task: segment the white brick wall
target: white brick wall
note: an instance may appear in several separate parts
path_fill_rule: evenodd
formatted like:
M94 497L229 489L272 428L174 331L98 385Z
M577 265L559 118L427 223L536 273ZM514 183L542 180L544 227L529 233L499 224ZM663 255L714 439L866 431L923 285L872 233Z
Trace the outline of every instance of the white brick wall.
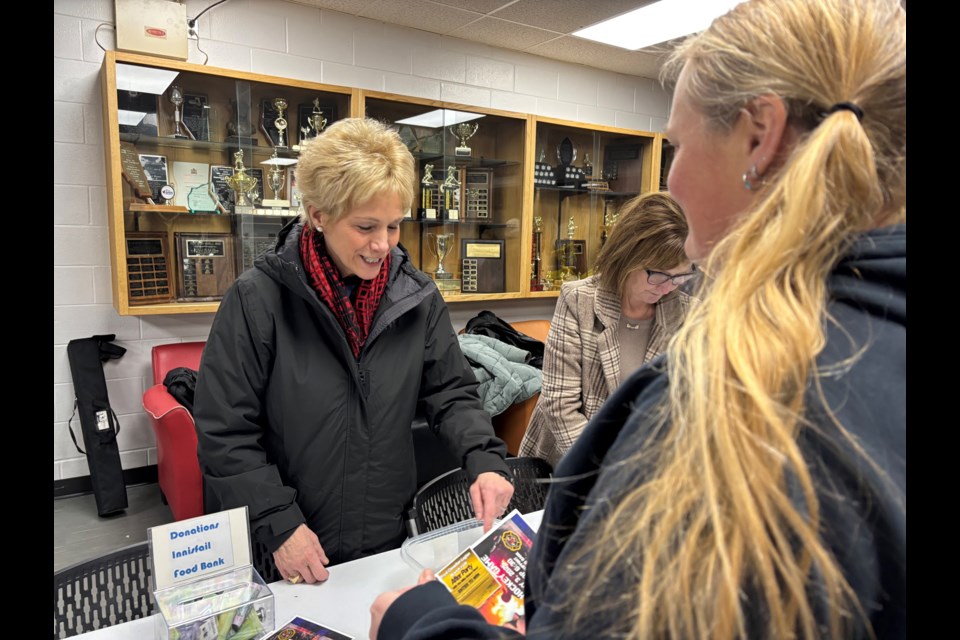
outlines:
M551 60L279 0L235 0L212 9L197 22L202 47L213 66L384 91L606 125L661 131L667 119L668 97L654 81ZM111 400L121 421L121 458L124 469L156 463L153 435L140 404L140 395L152 382L149 350L156 344L205 339L213 318L212 314L121 317L112 309L111 297L99 74L104 51L116 47L113 29L98 25L114 21L114 0L54 0L54 480L88 475L86 459L77 453L65 429L73 401L73 387L65 347L70 339L113 333L128 353L104 366ZM542 300L451 305L451 318L458 329L482 309L490 309L506 320L552 317L554 301ZM208 0L187 0L187 16L194 16L210 4ZM204 61L193 40L189 45L191 63Z

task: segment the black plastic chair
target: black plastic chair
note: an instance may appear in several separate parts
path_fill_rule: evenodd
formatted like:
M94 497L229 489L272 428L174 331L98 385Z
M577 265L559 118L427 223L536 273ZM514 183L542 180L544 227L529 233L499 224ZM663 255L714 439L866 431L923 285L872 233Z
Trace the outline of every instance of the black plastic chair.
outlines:
M252 542L252 564L265 582L269 584L283 579L273 560L273 555L267 549L266 545L253 539Z
M422 487L414 497L412 506L407 513L407 528L409 536L414 536L474 517L470 495L467 475L465 469L455 469L439 476ZM505 459L514 477L514 494L506 512L517 509L523 514L544 508L548 486L547 481L552 475L552 466L543 459L531 457L513 457Z
M148 543L144 542L123 548L96 558L72 565L54 573L54 639L60 639L153 615L155 609L150 590L150 569Z

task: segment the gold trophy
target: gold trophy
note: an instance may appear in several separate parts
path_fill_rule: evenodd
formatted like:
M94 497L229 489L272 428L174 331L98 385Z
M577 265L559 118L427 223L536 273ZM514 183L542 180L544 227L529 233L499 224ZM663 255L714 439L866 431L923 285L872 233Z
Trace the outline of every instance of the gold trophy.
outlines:
M313 130L314 134L310 137L315 137L321 133L327 124L327 119L323 114L319 106L319 98L315 98L313 101L313 110L308 120L310 126Z
M437 187L436 181L433 179L432 172L434 165L429 163L424 166L424 174L420 183L421 187L421 199L418 214L419 218L429 220L436 220L438 216L433 200L435 191Z
M564 246L564 257L561 278L562 282L574 280L578 279L577 267L576 244L574 241L574 234L576 227L573 215L568 219L567 232L567 241Z
M286 148L287 146L284 135L287 128L287 122L284 112L288 105L287 100L281 97L278 97L273 100L273 105L277 111L278 115L274 121L274 125L278 132L278 141L276 145L277 148Z
M253 206L247 197L248 193L256 189L257 183L257 179L247 174L243 162L243 150L238 150L234 155L235 161L234 174L227 179L227 184L236 193L234 213L253 213Z
M431 240L428 246L431 252L437 259L437 268L433 275L434 280L448 280L453 278L454 274L445 270L442 262L452 247L454 237L454 233L442 233L440 234L428 233L428 236Z
M541 254L542 232L542 217L538 215L534 217L534 223L535 227L533 235L533 258L531 266L531 274L530 291L543 291L543 285L541 281L542 275L542 259Z
M609 232L612 228L612 225L608 209L609 201L608 199L604 199L603 214L600 241L601 249L607 240Z
M472 154L472 149L465 144L478 130L480 124L473 122L463 122L449 127L449 131L457 137L459 144L455 149L455 156L462 157L470 157Z
M447 175L441 188L444 195L443 219L455 221L459 221L459 198L456 197L460 190L461 184L457 177L457 168L454 164L447 167Z

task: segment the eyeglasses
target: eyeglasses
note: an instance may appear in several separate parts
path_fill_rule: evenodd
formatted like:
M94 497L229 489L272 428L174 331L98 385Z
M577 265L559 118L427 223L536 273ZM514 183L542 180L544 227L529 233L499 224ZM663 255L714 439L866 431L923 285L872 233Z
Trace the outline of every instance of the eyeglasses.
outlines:
M698 271L695 264L692 272L673 275L667 273L646 269L648 283L655 286L661 285L669 281L675 286L679 286L689 281L698 275Z

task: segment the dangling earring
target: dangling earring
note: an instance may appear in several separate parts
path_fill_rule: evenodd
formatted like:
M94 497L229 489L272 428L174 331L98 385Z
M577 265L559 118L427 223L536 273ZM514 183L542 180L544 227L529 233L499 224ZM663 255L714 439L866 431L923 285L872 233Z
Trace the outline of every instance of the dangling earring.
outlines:
M757 186L762 184L761 176L758 173L756 165L754 163L742 176L743 185L745 189L752 190Z

